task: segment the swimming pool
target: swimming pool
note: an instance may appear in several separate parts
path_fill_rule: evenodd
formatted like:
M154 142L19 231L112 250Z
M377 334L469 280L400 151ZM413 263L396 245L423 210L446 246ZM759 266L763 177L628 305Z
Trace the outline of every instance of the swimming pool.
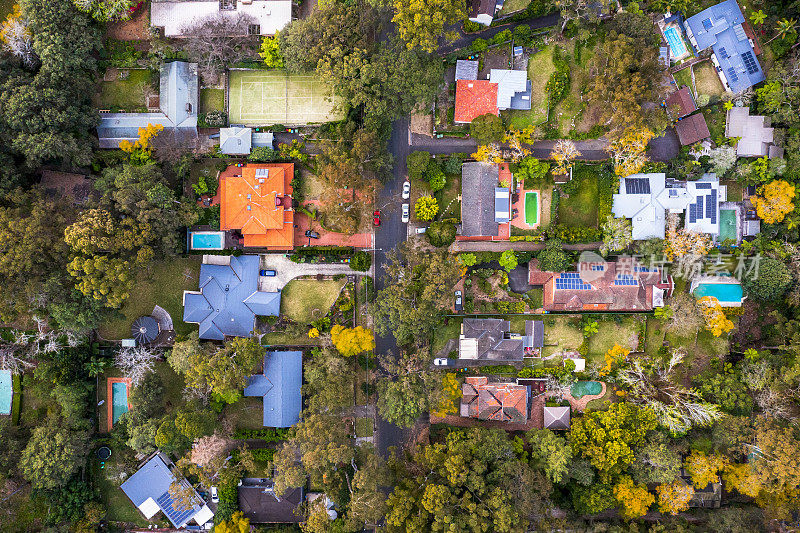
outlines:
M224 249L224 232L219 231L217 232L190 232L190 249L195 250L220 250Z
M737 215L736 210L729 209L720 210L720 231L719 238L720 242L730 239L730 240L737 241L738 237L737 232Z
M686 46L678 30L673 26L669 26L663 31L669 45L673 57L678 58L686 54L687 50Z
M570 393L574 398L579 399L584 396L593 395L599 395L602 391L602 383L595 381L579 381L571 386Z
M7 415L11 413L13 392L12 383L12 376L10 370L0 370L0 414Z
M112 385L112 424L117 422L120 417L129 410L128 399L128 385L124 382L114 382Z
M527 225L534 225L538 223L538 203L539 195L538 191L525 192L525 221Z
M700 283L693 292L696 298L701 298L705 296L711 296L717 298L720 303L741 303L743 298L742 286L737 283Z

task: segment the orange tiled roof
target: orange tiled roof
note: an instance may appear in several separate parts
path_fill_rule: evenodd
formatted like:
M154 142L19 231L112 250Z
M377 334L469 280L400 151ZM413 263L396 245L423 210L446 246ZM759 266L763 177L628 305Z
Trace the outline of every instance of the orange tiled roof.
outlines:
M220 230L241 230L245 247L262 247L272 249L291 249L294 245L293 231L294 215L291 205L292 188L290 184L294 174L293 163L281 163L279 164L249 164L243 167L231 166L220 175Z
M498 84L489 82L488 80L457 80L456 85L455 111L454 122L469 123L477 117L488 113L499 115L499 111L497 105Z

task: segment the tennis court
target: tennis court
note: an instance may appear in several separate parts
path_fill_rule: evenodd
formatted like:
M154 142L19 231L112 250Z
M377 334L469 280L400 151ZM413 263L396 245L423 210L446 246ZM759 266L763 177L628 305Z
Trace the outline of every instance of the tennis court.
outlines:
M328 122L344 118L344 114L334 110L340 99L334 95L332 86L320 80L318 76L313 74L290 74L285 71L262 71L234 70L229 73L229 121L233 124L242 124L253 126L278 124L297 125Z

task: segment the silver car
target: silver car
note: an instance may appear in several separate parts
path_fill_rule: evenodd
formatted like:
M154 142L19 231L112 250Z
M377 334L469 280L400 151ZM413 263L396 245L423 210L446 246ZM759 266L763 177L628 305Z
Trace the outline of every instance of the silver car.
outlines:
M403 184L402 191L402 198L405 199L409 199L410 195L410 182L406 180Z
M409 223L410 213L409 203L404 203L403 205L402 203L402 212L401 219L403 223Z

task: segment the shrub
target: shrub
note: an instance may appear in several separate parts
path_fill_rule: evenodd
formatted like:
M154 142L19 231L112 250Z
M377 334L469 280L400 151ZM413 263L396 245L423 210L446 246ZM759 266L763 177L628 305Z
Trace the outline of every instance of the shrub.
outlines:
M435 159L430 159L425 170L424 176L431 186L431 187L434 192L443 189L446 183L446 177L439 164Z
M488 42L484 39L480 38L476 38L469 47L474 52L479 53L485 51L488 47Z
M499 313L506 314L519 314L524 313L526 308L525 303L521 301L509 302L502 301L498 301L493 303L495 308Z
M465 33L472 33L480 31L484 27L479 23L467 19L462 23L462 28Z
M372 263L372 259L370 254L364 251L356 251L351 259L350 264L351 269L362 272L367 271L370 267Z
M493 37L491 38L490 43L495 45L503 43L512 40L512 34L511 30L507 29L498 33Z
M427 228L425 235L430 244L437 247L443 247L448 246L455 241L456 233L456 226L453 224L441 221L434 221Z
M221 111L211 111L199 117L198 116L199 127L223 127L227 125L227 116L225 112Z
M446 174L460 174L463 162L462 158L456 155L452 155L444 162L443 169Z
M248 155L248 160L254 162L272 162L277 161L281 159L279 152L269 147L264 146L262 147L253 147L251 152L249 156Z
M505 128L500 117L492 113L488 113L477 117L470 123L470 134L476 141L480 145L485 145L494 142L498 142L503 139L505 132Z
M407 169L409 178L414 179L423 179L426 169L427 171L428 164L431 158L431 154L424 151L417 151L410 153L407 157Z
M554 106L564 98L569 87L569 71L558 70L553 72L546 84L545 89L547 91L549 100L551 107Z
M514 30L514 37L515 45L522 46L530 46L532 41L532 31L531 27L525 24L517 26Z
M289 428L273 428L253 429L239 428L234 431L234 439L256 439L268 442L279 442L287 439L289 434Z
M500 266L508 272L512 271L516 268L518 264L518 260L516 254L513 250L505 250L501 255L499 259Z

